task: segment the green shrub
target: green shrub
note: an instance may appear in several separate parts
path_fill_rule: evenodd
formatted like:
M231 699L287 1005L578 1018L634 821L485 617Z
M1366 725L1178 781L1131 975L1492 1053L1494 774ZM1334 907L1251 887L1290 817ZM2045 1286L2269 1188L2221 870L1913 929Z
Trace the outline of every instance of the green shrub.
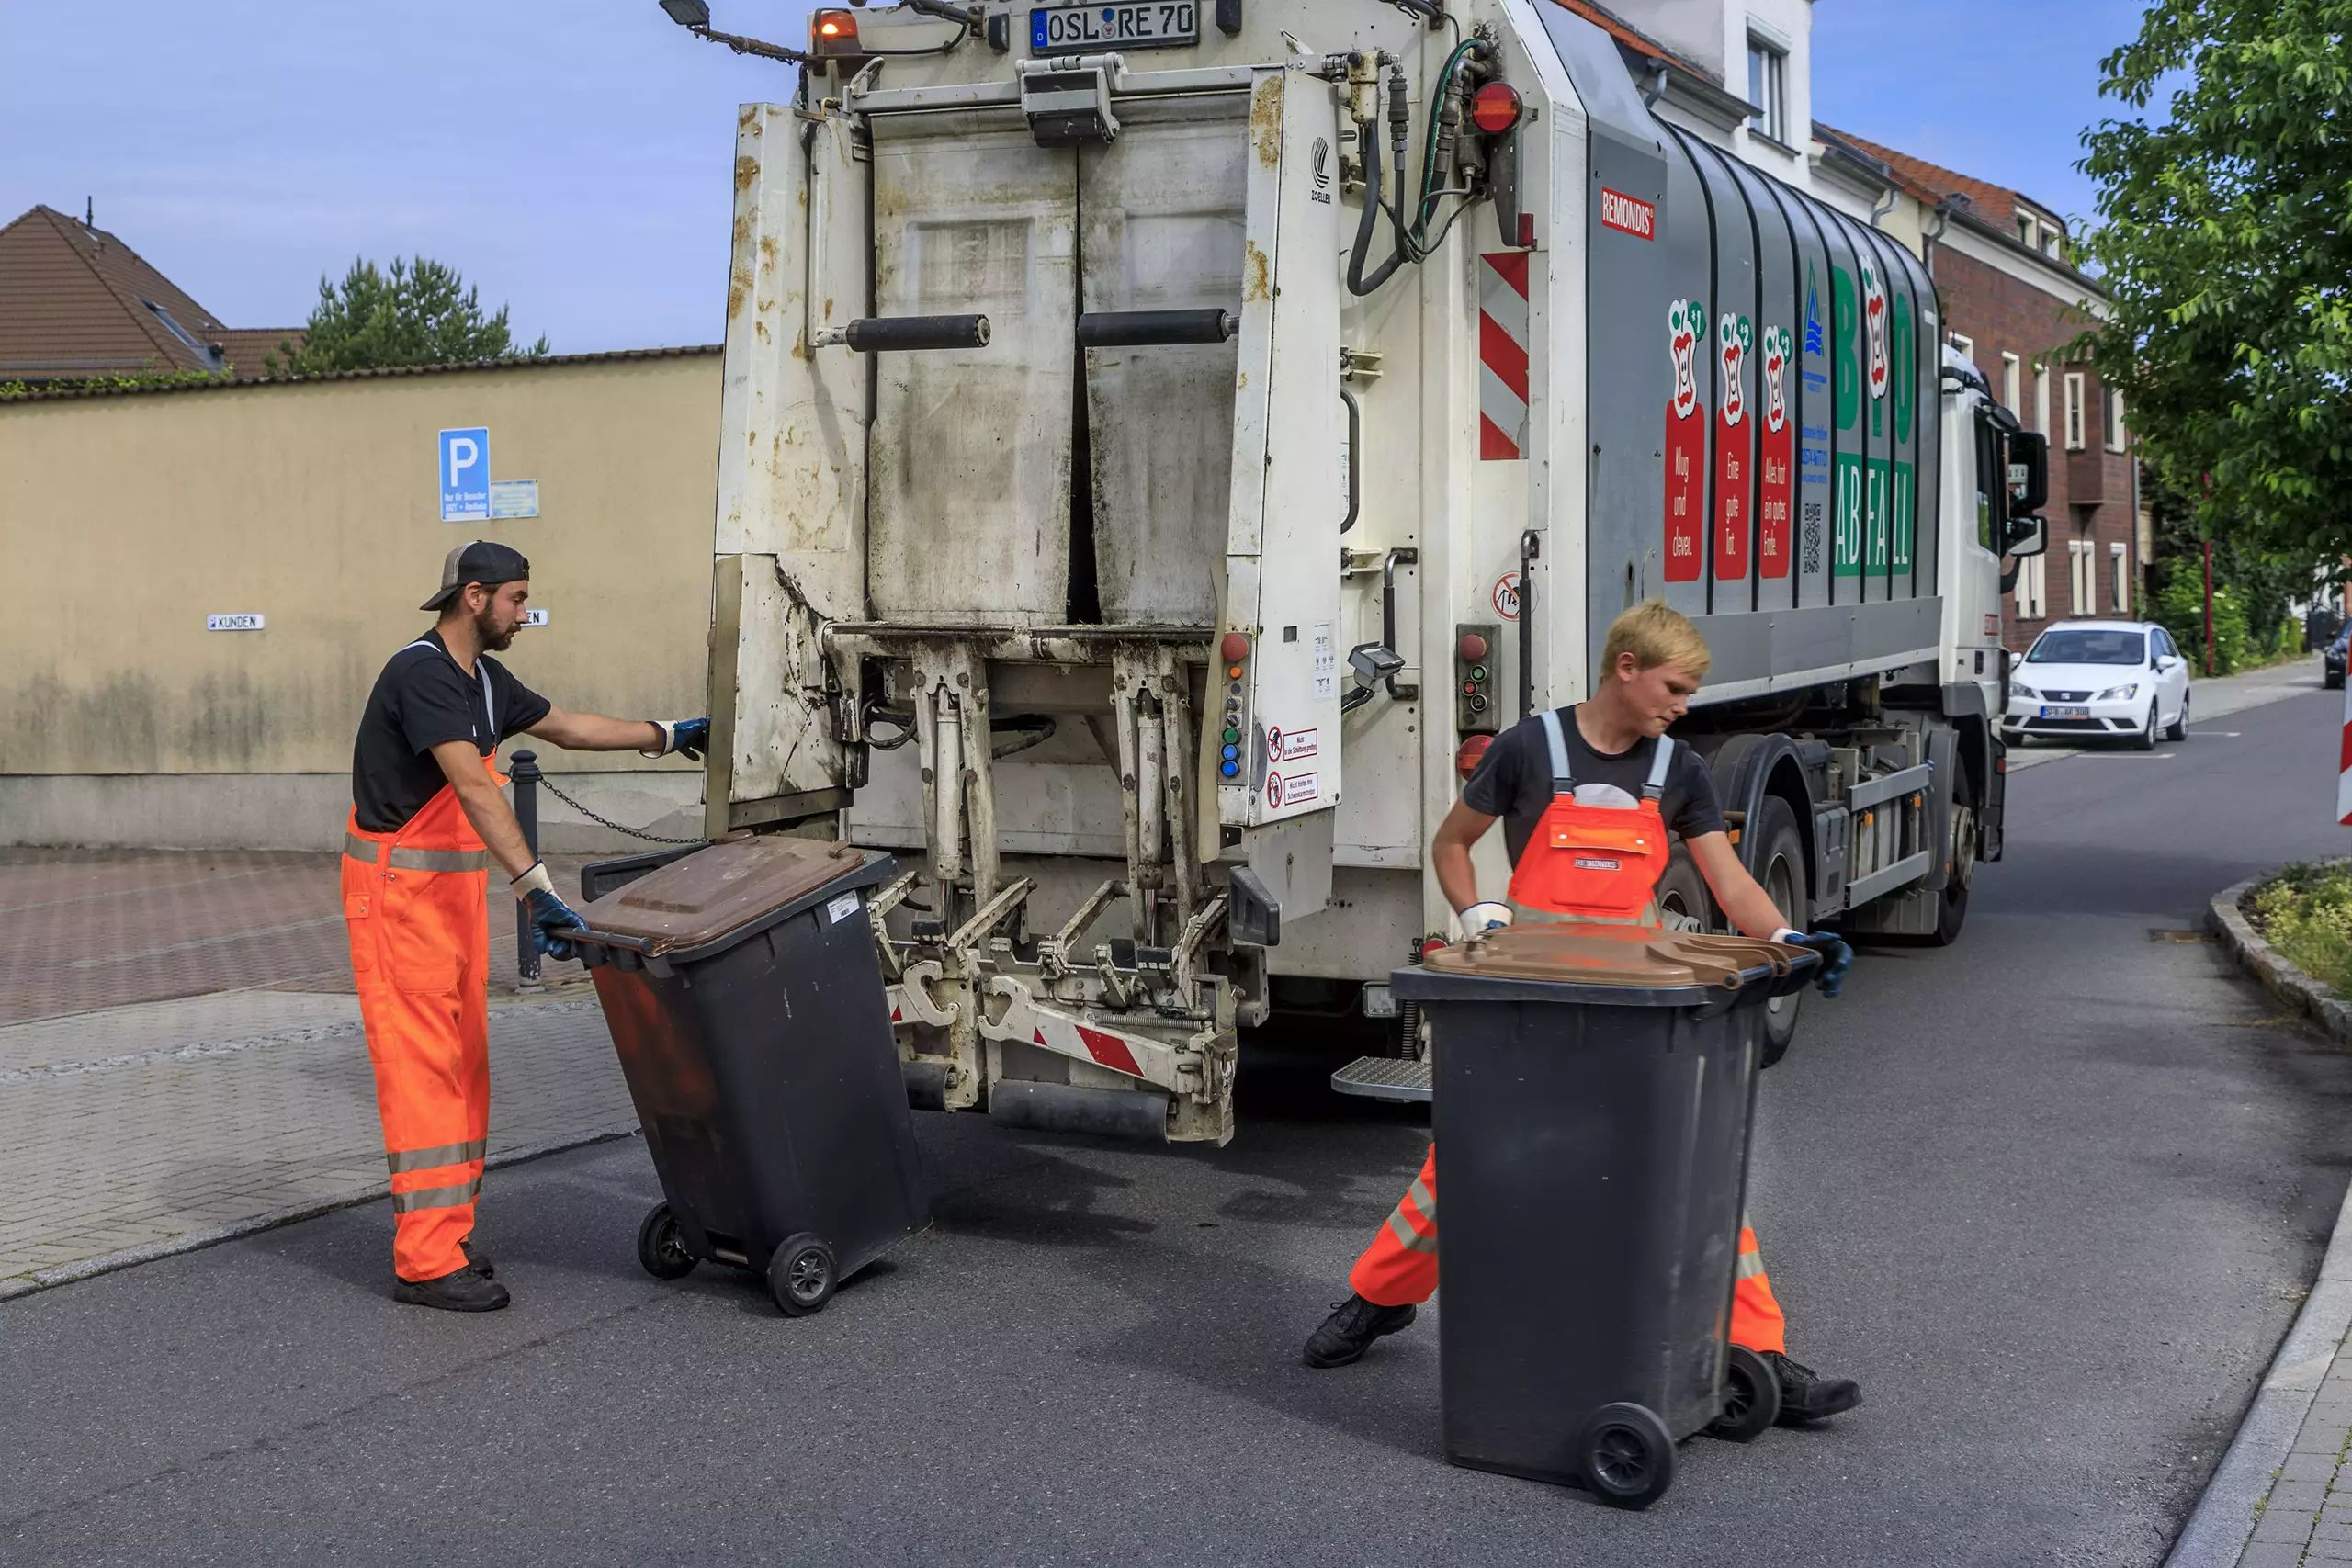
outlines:
M2154 600L2153 618L2166 628L2199 676L2206 673L2204 606L2201 574L2184 570L2173 571ZM2213 594L2214 675L2228 675L2264 655L2257 653L2240 595L2231 587L2217 585Z
M2352 997L2352 864L2339 863L2325 865L2291 863L2255 893L2255 919L2268 941L2293 964L2342 996Z

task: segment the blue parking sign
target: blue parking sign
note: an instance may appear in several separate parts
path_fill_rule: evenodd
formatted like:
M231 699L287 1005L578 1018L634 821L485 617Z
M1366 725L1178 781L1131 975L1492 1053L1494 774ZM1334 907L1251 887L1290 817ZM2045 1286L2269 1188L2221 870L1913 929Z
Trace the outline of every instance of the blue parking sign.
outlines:
M487 521L490 517L490 472L487 427L445 430L439 432L439 471L442 521L447 522Z

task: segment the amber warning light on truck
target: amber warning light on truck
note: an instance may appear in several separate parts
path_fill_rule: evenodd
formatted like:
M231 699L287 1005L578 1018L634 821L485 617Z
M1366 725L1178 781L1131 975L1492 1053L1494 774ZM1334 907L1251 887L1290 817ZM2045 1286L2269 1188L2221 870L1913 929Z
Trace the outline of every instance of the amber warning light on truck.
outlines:
M1604 186L1601 194L1600 217L1603 225L1650 242L1655 237L1656 209L1653 203L1631 197Z

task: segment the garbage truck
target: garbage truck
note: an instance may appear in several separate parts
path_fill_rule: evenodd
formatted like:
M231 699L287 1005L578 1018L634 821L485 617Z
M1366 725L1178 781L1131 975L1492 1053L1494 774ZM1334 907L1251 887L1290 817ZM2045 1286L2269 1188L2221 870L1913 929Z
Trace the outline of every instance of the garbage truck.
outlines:
M1657 117L1611 38L1551 0L1128 0L818 9L804 49L715 33L698 0L664 5L708 38L798 63L793 92L739 110L720 423L706 807L708 835L798 831L893 851L910 869L870 900L910 1098L1014 1124L1218 1144L1230 1139L1239 1032L1295 1016L1357 1020L1392 1077L1414 1073L1424 1034L1386 976L1458 934L1426 846L1492 737L1527 715L1586 696L1612 617L1656 596L1696 620L1714 661L1678 735L1708 761L1740 852L1792 924L1943 943L1960 933L1976 866L2002 853L2003 561L2040 549L2045 451L1943 343L1934 289L1917 260L1882 231ZM1678 851L1660 905L1679 923L1719 924L1697 869ZM1490 890L1509 874L1493 834L1475 857Z

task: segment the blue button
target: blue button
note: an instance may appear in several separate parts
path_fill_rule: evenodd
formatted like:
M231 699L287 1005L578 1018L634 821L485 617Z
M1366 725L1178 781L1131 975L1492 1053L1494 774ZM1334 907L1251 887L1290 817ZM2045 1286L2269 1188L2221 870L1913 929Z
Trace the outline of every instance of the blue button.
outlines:
M1229 778L1237 776L1238 771L1238 761L1227 760L1222 762L1220 770L1223 776Z
M1222 757L1228 761L1238 758L1238 745L1227 745L1222 748Z

